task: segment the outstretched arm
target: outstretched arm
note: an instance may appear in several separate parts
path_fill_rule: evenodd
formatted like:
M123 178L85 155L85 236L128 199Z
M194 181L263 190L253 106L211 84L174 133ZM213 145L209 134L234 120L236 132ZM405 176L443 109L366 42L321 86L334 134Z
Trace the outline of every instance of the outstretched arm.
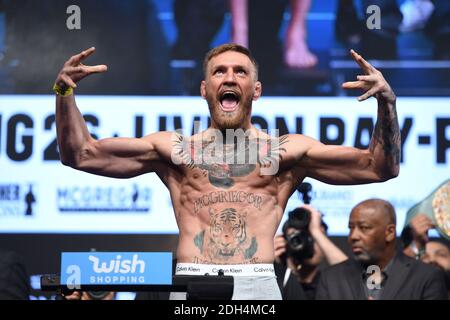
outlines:
M396 109L396 97L393 91L383 76L381 72L376 69L358 54L355 51L351 50L352 55L365 74L357 76L357 81L344 83L342 88L351 89L361 89L366 91L362 96L358 97L358 101L363 101L373 96L376 97L378 104L378 117L369 147L369 151L374 155L375 160L378 160L379 170L384 176L390 177L397 176L399 172L401 138Z
M108 68L104 65L90 66L83 65L82 61L94 52L96 48L90 48L70 58L59 73L55 83L60 90L56 97L56 119L58 144L62 163L76 169L100 175L121 178L126 178L153 171L153 166L160 158L161 152L171 152L162 149L164 145L169 145L170 133L156 133L139 139L133 138L112 138L97 140L91 137L81 113L77 107L73 94L65 95L66 91L77 88L76 82L93 73L105 72Z
M378 117L368 150L361 150L356 148L341 146L328 146L308 137L297 135L289 136L290 146L286 146L289 155L298 160L296 164L305 170L305 175L328 183L339 184L354 184L384 181L395 177L399 174L400 152L400 133L396 109L396 96L384 78L382 74L356 53L352 50L352 56L366 74L357 77L357 81L344 83L342 88L351 89L361 89L366 92L357 99L363 101L374 95L378 102Z

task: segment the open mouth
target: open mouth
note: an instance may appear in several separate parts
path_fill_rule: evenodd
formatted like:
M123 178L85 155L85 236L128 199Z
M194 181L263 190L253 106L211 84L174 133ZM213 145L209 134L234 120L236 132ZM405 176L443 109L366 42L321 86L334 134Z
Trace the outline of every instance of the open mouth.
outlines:
M227 112L231 112L237 109L240 99L237 93L228 90L223 92L220 97L220 104L223 111Z

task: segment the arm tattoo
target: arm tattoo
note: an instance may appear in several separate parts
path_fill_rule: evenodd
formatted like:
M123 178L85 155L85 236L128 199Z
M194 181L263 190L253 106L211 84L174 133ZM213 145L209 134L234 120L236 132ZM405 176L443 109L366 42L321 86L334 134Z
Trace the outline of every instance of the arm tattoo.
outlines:
M384 155L388 162L389 166L398 166L400 162L400 140L401 138L396 108L395 103L393 105L383 104L379 104L378 118L375 127L370 146L370 151L373 152L378 145L381 145Z

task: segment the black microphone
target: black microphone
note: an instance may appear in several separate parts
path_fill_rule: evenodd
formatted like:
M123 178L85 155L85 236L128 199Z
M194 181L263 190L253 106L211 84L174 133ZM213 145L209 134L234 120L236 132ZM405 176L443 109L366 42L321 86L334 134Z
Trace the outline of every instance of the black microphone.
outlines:
M302 194L302 198L304 203L306 204L310 204L311 200L311 196L308 194L310 193L312 189L312 185L309 183L302 183L297 187L297 191Z

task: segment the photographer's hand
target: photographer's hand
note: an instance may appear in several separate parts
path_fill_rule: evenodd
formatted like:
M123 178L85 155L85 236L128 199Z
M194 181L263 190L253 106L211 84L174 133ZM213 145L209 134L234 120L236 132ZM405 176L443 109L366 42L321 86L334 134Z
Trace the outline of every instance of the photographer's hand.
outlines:
M283 261L282 257L286 252L287 243L283 235L277 235L274 239L274 245L275 257L275 261L278 263L283 264L286 262L284 261Z
M312 237L322 251L328 264L331 265L337 264L344 261L348 259L348 257L327 237L321 225L321 213L313 207L309 205L302 205L301 207L305 208L311 212L311 218L309 226L309 231Z
M302 207L310 211L311 215L311 217L309 225L309 231L314 238L314 233L323 233L322 229L321 228L321 213L315 209L315 208L310 205L305 204L300 207Z

